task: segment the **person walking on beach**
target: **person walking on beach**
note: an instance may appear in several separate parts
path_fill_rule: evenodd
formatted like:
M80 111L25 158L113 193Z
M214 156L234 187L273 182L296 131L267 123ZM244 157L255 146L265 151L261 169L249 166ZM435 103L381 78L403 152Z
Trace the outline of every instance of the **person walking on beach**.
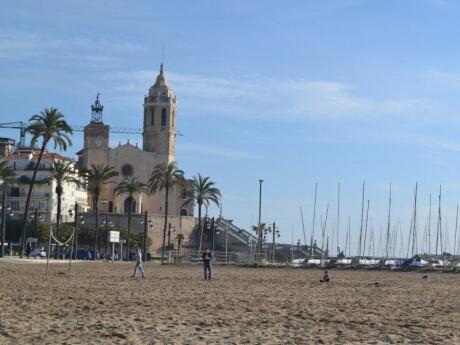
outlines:
M131 277L135 277L138 270L141 272L142 276L142 278L145 278L144 274L142 258L142 251L140 247L138 247L136 254L136 262L133 274L132 273Z
M211 265L212 255L209 249L207 247L204 252L202 254L203 265L204 271L204 278L206 281L209 277L209 280L211 280L212 269Z

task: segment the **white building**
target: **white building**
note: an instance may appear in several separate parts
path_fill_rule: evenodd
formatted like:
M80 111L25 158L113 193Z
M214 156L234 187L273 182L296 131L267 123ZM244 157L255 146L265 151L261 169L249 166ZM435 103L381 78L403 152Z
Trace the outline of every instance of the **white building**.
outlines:
M33 174L33 170L39 155L39 150L23 149L19 149L6 158L13 169L16 176L10 181L2 186L5 191L6 189L7 203L15 215L14 219L22 219L30 183ZM57 196L55 192L56 186L56 182L52 177L53 160L70 161L76 164L76 162L68 158L56 153L44 152L37 174L29 206L29 212L32 216L35 210L47 221L55 222L57 217ZM72 222L74 218L70 216L68 211L74 208L75 203L78 203L84 211L88 208L87 203L87 192L73 183L64 183L63 188L61 212L63 222ZM78 178L78 171L74 165L74 177Z

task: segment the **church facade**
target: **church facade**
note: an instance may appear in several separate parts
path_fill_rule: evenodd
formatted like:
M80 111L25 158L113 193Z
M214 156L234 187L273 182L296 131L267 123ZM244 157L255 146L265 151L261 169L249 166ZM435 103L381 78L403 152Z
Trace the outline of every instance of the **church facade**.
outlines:
M84 129L84 148L77 153L80 167L89 168L93 165L105 165L113 167L119 174L104 189L100 198L101 202L99 206L102 212L115 213L127 213L129 208L129 202L126 195L117 196L114 191L117 184L126 178L135 177L147 184L151 173L156 165L163 162L168 163L175 160L176 122L176 97L167 83L162 64L160 72L144 98L143 115L143 147L140 148L127 142L111 148L109 144L110 126L103 122L103 109L98 96L91 108L92 112L91 121ZM141 213L146 211L150 214L164 215L164 191L153 195L140 194L135 196L135 213ZM183 205L184 201L181 197L181 191L173 190L169 198L169 215L174 216L188 217L193 216L193 205Z

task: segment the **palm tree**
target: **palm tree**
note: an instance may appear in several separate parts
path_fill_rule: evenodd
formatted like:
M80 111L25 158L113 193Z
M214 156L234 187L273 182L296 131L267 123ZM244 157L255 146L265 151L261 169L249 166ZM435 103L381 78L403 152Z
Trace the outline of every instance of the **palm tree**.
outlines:
M130 247L130 240L131 224L131 220L134 203L134 194L147 193L147 186L136 178L132 177L124 180L117 185L115 189L115 194L119 196L120 195L125 194L127 195L127 199L129 203L128 218L128 228L127 249L128 257L129 259Z
M56 233L57 239L60 239L60 231L61 213L61 209L63 189L63 183L76 183L78 182L73 175L74 171L73 166L73 161L57 160L53 159L53 163L52 178L56 181L56 185L55 192L57 196L57 210L56 229ZM57 259L59 256L59 246L56 251L55 256Z
M201 252L202 238L203 234L202 223L202 207L203 205L207 207L212 203L219 205L221 197L221 194L219 189L215 187L215 183L211 181L209 177L199 174L193 177L191 186L191 190L185 192L187 196L186 200L183 205L196 202L198 206L198 215L199 221L198 225L199 235L199 243L196 248Z
M21 239L21 258L25 249L26 229L26 225L30 201L36 176L44 152L47 146L50 141L54 142L54 149L58 148L64 151L72 144L71 140L69 136L73 133L71 128L64 119L64 115L56 108L46 108L41 113L33 116L29 119L30 123L25 130L25 133L28 133L32 135L31 142L31 146L34 146L41 139L41 146L38 158L34 168L32 178L30 183L24 211L22 236Z
M99 210L98 206L99 200L100 195L104 186L108 183L111 178L118 176L118 172L114 171L113 167L102 165L96 165L92 164L89 169L82 170L81 175L83 177L86 188L93 196L94 203L93 205L95 213L95 233L94 258L96 258L96 251L98 248L99 218Z
M8 161L1 159L0 160L0 184L1 184L6 180L7 180L15 175L15 173L13 169L8 165Z
M161 258L161 262L163 265L164 259L165 240L168 221L168 202L169 192L177 186L183 186L185 182L183 170L178 169L176 162L172 160L169 164L165 162L157 164L152 171L151 176L148 182L148 187L151 194L158 192L165 191L165 198L164 211L165 217L163 233L162 249Z

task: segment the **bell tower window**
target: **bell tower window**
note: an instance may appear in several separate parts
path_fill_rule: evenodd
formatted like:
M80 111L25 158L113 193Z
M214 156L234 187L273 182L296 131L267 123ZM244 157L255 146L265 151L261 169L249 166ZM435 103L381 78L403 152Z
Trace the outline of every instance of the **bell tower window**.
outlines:
M154 126L154 111L152 108L151 115L151 126Z
M166 108L164 108L162 109L161 122L161 126L166 126Z

